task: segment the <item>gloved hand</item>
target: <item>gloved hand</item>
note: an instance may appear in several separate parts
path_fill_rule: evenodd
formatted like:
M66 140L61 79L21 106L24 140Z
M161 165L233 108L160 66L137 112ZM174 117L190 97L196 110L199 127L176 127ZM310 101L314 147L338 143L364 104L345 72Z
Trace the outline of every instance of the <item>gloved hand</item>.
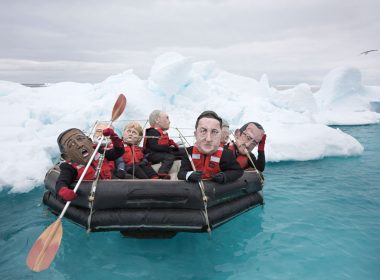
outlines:
M226 178L224 173L222 172L218 172L220 173L213 174L211 175L212 179L212 181L214 181L221 184L224 183L225 183Z
M178 148L174 147L175 146L170 146L169 148L169 152L174 153L178 151Z
M187 179L187 181L193 182L197 182L201 181L203 173L202 171L193 171Z
M178 144L174 141L175 140L169 139L169 146L173 146L176 151L180 148L179 147Z
M119 138L119 137L114 131L112 128L107 128L103 130L103 135L105 136L109 136L111 140L114 147L119 148L124 147L123 141Z
M59 196L66 201L71 201L77 198L77 194L71 189L65 186L61 187L58 193Z
M259 141L258 150L260 152L264 152L266 138L266 134L264 134L260 142Z

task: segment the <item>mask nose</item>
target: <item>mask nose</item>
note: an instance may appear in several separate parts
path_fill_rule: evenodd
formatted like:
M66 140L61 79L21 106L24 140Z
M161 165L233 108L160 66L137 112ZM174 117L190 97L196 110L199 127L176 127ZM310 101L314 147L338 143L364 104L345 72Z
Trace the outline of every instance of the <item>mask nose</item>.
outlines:
M206 135L206 141L209 141L207 142L211 141L212 137L211 139L211 134L209 131Z

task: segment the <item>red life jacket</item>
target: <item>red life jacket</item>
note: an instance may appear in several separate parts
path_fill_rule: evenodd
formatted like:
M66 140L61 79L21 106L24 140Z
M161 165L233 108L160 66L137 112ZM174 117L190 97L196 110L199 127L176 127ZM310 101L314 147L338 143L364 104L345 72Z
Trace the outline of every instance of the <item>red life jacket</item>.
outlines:
M124 161L127 165L131 165L134 163L136 164L143 160L144 156L142 149L138 146L133 145L131 146L129 145L125 145L125 151L123 155L123 159ZM133 154L134 156L134 161L133 158ZM133 148L133 152L132 154L132 150Z
M148 129L154 129L158 131L160 133L160 137L158 139L158 144L161 145L165 145L169 146L169 138L168 133L164 133L162 129L158 128L151 127ZM145 137L144 139L143 146L144 151L146 150L147 140L148 138ZM145 131L145 135L147 134L147 130L148 130L147 128Z
M207 179L211 178L211 175L214 174L221 172L221 170L219 164L223 151L223 145L220 145L217 151L212 154L208 155L203 155L205 154L200 153L197 147L193 146L192 151L192 159L194 163L196 170L202 170L203 172L202 179Z
M113 161L109 161L105 158L103 162L103 164L102 166L104 166L106 163L111 171L110 172L115 169L115 162ZM113 149L113 145L111 141L109 139L109 142L106 149L105 150L107 151ZM103 149L104 151L104 147L101 146L100 150ZM93 145L94 148L96 148L96 145ZM102 168L101 172L102 174L103 167ZM112 178L112 173L111 176Z
M231 150L236 157L236 159L242 169L247 169L249 166L249 160L247 156L246 155L242 155L238 154L238 151L237 151L234 143L231 143L228 148L230 150Z
M99 163L100 154L98 153L97 153L93 161L89 167L84 177L84 180L93 180L95 179L96 169ZM111 173L112 165L113 163L108 161L105 157L101 168L99 177L102 179L112 179L112 171ZM67 163L74 167L77 171L77 175L76 180L79 180L82 174L85 169L85 165L81 165L67 161L65 162Z

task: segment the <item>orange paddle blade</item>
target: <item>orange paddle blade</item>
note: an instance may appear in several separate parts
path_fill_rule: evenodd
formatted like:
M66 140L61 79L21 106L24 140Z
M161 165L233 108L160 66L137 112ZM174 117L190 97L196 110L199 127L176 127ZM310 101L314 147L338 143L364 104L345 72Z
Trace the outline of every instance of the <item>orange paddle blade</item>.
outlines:
M59 248L61 242L62 236L62 226L61 219L58 219L48 227L40 236L35 242L33 246L29 252L26 263L29 268L33 271L38 272L47 269L50 265L54 258Z
M112 122L119 118L122 113L123 113L126 106L127 101L125 96L122 94L120 94L114 105L112 112L112 116L111 120Z

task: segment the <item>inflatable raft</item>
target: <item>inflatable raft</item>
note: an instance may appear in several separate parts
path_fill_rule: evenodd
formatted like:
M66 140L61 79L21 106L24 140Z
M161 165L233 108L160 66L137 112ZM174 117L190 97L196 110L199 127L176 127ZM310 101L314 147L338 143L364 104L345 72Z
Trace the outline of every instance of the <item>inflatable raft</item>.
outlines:
M133 236L134 233L165 232L174 234L178 232L204 232L208 229L201 192L197 183L191 183L180 180L144 180L140 179L132 180L99 180L97 186L91 214L91 205L88 198L91 191L92 181L83 181L77 191L78 198L71 203L65 215L66 218L93 232L102 231L120 231ZM241 214L263 203L263 196L261 191L263 186L258 173L254 171L245 171L243 176L239 180L226 184L220 184L204 179L205 192L208 199L207 204L207 209L210 227L214 229ZM53 213L59 215L66 204L55 194L55 184L59 174L59 168L55 167L47 172L45 179L45 186L47 190L44 195L43 202Z

